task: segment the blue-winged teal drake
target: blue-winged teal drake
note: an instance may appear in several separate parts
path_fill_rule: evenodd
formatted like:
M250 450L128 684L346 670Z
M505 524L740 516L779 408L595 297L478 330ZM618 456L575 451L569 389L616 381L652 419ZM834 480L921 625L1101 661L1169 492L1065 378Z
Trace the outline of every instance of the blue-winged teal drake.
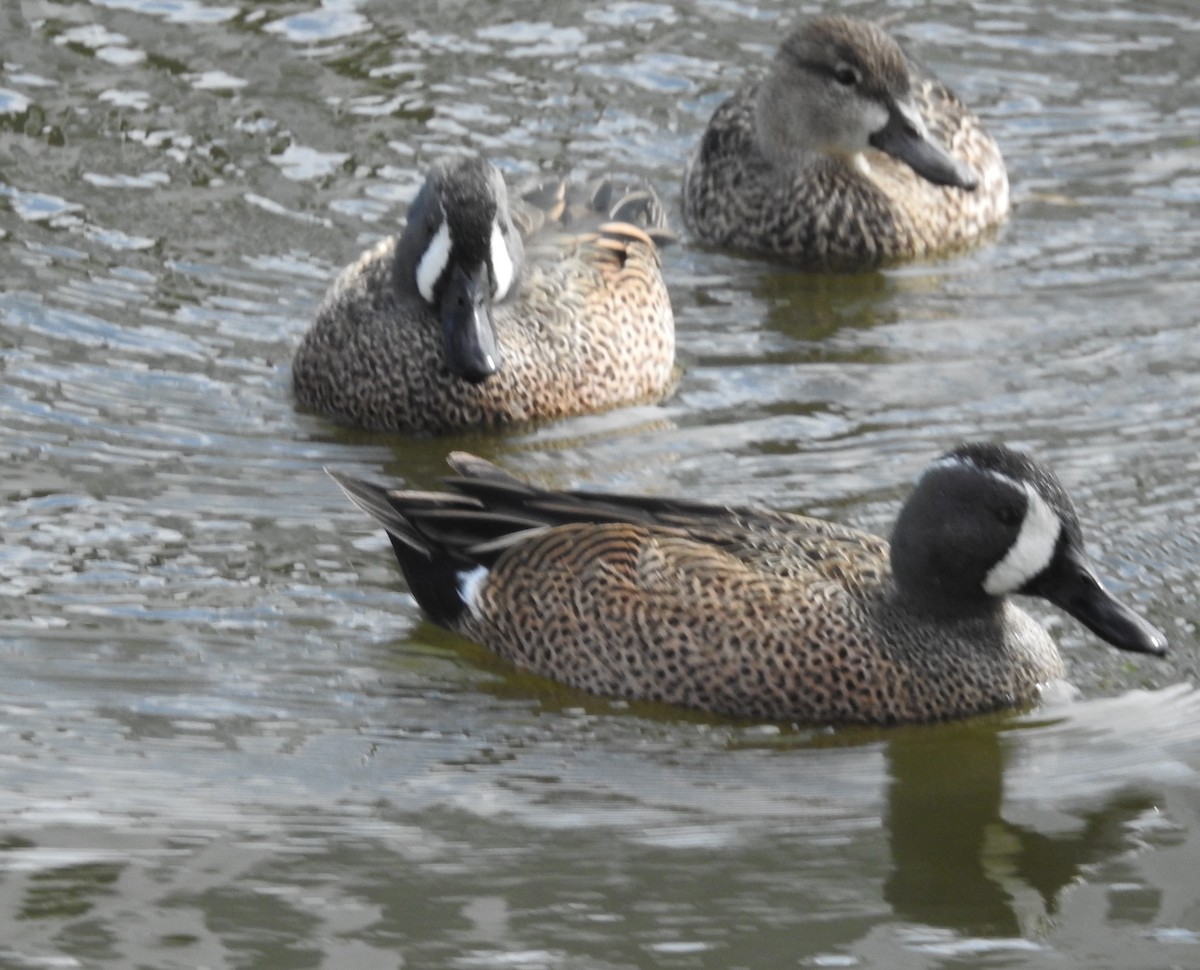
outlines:
M926 256L968 244L1005 218L1009 210L1009 183L998 147L979 121L941 82L922 74L883 30L866 20L827 15L804 22L784 40L764 80L741 89L719 106L686 167L683 183L683 215L698 239L719 246L776 255L807 268L842 269L868 268L887 261Z
M404 231L379 243L344 270L325 296L293 359L293 390L300 404L337 420L373 430L435 432L561 417L662 397L674 379L674 321L655 242L666 234L662 205L649 188L618 195L609 183L599 183L587 200L600 225L592 231L574 231L562 183L530 193L541 209L518 197L511 206L502 176L489 162L476 158L452 158L435 163L410 209ZM547 221L561 232L533 236Z
M891 541L816 519L763 509L719 507L660 498L542 490L512 477L485 461L459 452L451 455L453 493L394 490L334 474L351 499L386 528L412 594L432 619L530 670L600 695L661 701L737 716L818 723L931 721L1028 704L1036 699L1040 684L1063 676L1063 661L1047 632L1008 598L1012 592L1045 597L1120 649L1162 655L1165 637L1103 589L1087 557L1073 504L1052 472L1023 455L996 445L969 443L930 464L901 510Z

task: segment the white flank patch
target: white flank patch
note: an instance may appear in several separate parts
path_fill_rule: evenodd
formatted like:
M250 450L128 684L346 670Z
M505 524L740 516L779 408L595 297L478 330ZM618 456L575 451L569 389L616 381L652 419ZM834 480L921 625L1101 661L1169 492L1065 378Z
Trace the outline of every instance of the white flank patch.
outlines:
M1027 508L1016 540L1003 559L988 572L982 587L989 595L999 596L1015 591L1044 570L1053 557L1062 527L1060 518L1028 483L1016 483L1004 476L997 476L1023 488L1028 498Z
M479 592L482 584L489 574L489 570L483 566L477 566L472 569L457 573L457 584L460 597L472 615L478 619L481 615L479 603Z
M443 222L427 247L418 264L416 272L416 281L419 293L429 303L433 303L436 284L447 266L452 246L448 223Z
M514 275L514 266L508 251L507 243L504 239L497 222L494 222L490 241L490 253L493 275L496 285L494 299L501 300L506 296L512 284Z

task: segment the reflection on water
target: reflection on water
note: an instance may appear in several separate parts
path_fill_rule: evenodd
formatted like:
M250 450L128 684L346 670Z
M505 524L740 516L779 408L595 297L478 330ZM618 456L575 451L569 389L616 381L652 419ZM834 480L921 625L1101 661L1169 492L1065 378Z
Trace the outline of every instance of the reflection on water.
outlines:
M1115 0L854 8L884 17L986 118L1009 163L1018 209L991 245L944 261L833 279L681 244L666 253L685 374L669 402L500 434L400 440L336 427L291 408L287 360L336 270L399 221L431 158L464 148L488 152L513 180L542 171L645 177L675 206L680 165L716 104L769 54L792 6L730 2L581 4L282 0L269 4L91 0L0 4L0 657L0 966L626 967L1056 965L1091 969L1194 965L1200 944L1197 700L1172 684L1196 678L1200 540L1195 493L1200 431L1195 268L1200 252L1194 9L1185 2L1145 9ZM1126 597L1173 637L1167 661L1124 658L1048 612L1084 701L1020 716L915 731L798 731L588 698L526 676L422 622L385 546L320 468L437 485L449 448L469 448L543 484L654 492L799 508L885 533L913 475L946 446L972 435L1005 439L1047 458L1077 497L1092 551Z
M454 688L444 644L431 644L424 675L444 688L420 693L401 686L413 672L397 670L387 701L359 708L366 731L233 714L212 731L198 712L154 713L115 730L144 762L125 771L108 759L112 790L80 772L53 784L49 765L80 746L77 740L34 739L45 751L0 802L12 834L0 848L5 937L26 946L0 954L87 953L119 963L152 952L157 965L278 964L349 960L351 965L500 965L528 958L533 966L640 966L655 958L682 966L724 967L732 954L756 955L772 965L874 962L903 950L911 958L1030 953L1033 961L1076 951L1075 932L1101 933L1109 920L1123 965L1139 965L1129 929L1164 946L1195 945L1196 749L1200 695L1179 690L1074 704L1032 716L900 731L798 732L683 718L653 705L572 707L569 690L532 705L510 690L472 695Z
M1152 694L1134 693L1115 700L1071 704L1050 709L1055 716L1026 716L1025 725L979 722L935 731L899 731L886 746L889 786L887 820L893 867L883 893L900 917L915 924L949 930L960 943L940 940L940 950L966 952L968 940L981 938L1045 941L1065 919L1073 897L1099 890L1115 921L1151 928L1194 905L1195 891L1189 880L1167 880L1150 893L1119 878L1140 855L1173 852L1195 813L1189 807L1197 777L1195 764L1177 757L1191 742L1178 743L1196 724L1197 695L1186 688ZM1098 876L1110 870L1119 874L1110 884ZM1185 930L1178 938L1197 940L1194 933Z
M1131 847L1130 824L1155 809L1155 800L1148 795L1120 794L1087 810L1079 820L1080 830L1055 836L1005 821L1002 815L1006 744L995 728L971 726L925 735L898 735L887 745L887 764L890 780L887 821L893 869L884 887L884 896L901 918L914 923L945 928L966 937L1041 937L1058 909L1058 897L1064 888L1080 879L1084 866L1110 859ZM1036 909L1029 912L1031 890Z

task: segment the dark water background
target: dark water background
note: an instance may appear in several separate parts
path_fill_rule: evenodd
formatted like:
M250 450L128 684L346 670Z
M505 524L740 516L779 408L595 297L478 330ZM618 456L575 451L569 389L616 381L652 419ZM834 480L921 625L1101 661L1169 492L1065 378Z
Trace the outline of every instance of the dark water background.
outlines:
M559 968L993 967L1158 968L1200 964L1200 703L1187 685L1196 678L1200 523L1195 486L1200 438L1200 14L1190 0L844 4L891 27L986 119L1007 157L1018 209L993 244L958 258L863 275L816 277L680 245L666 254L685 378L669 402L500 435L417 441L352 433L291 408L286 363L326 284L363 247L397 227L429 161L446 151L481 150L515 178L538 171L619 171L651 179L675 209L681 162L724 93L759 69L799 6L776 3L200 2L196 0L8 0L0 5L0 952L0 967ZM899 732L795 731L592 699L523 675L421 621L383 540L320 471L323 465L434 484L447 449L466 446L540 482L768 503L885 531L909 482L938 450L975 435L1026 446L1055 466L1079 502L1092 549L1117 589L1173 637L1167 661L1121 656L1045 609L1080 692L1029 714Z

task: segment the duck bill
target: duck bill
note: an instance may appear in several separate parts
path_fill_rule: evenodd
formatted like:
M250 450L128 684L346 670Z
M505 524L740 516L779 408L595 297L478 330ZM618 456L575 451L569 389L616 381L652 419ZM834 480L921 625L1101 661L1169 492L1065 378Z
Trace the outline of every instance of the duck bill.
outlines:
M1071 615L1104 641L1122 650L1161 656L1167 652L1168 643L1164 634L1114 597L1102 584L1088 561L1080 554L1067 551L1056 557L1046 571L1022 591L1042 596Z
M454 374L473 383L479 383L498 371L501 358L493 320L488 265L484 262L472 271L456 264L451 267L439 307L446 364Z
M868 141L875 148L905 163L919 175L935 185L953 187L971 191L977 187L978 179L970 169L930 140L922 120L914 105L894 103L889 108L888 121L882 129L870 135Z

